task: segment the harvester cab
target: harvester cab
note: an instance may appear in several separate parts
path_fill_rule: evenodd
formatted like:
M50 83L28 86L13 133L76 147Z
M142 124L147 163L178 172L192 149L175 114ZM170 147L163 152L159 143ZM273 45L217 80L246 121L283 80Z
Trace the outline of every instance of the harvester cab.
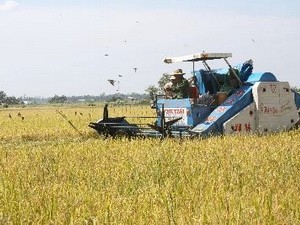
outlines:
M95 123L89 123L91 127L101 134L124 134L132 136L157 136L161 137L174 136L205 136L217 134L248 133L264 133L288 130L299 125L300 94L291 89L288 82L279 82L273 73L268 72L258 73L253 73L253 61L249 60L233 68L228 61L228 57L232 57L232 53L200 53L196 54L178 57L169 57L164 59L164 63L188 62L192 62L191 83L188 98L170 98L163 95L156 96L154 103L152 106L156 110L157 116L154 124L150 124L146 127L141 127L136 124L131 124L126 121L125 117L109 118L106 107L103 118ZM216 69L211 69L209 62L213 60L223 60L226 64L226 68ZM195 62L202 62L204 69L195 69Z
M158 96L155 101L155 103L157 114L157 124L161 124L161 120L163 112L162 105L164 108L164 117L166 121L182 118L172 126L173 135L177 133L181 136L190 135L190 130L200 123L205 121L208 116L227 96L227 92L219 92L221 87L226 81L228 71L232 71L232 75L236 80L239 85L243 85L238 75L238 71L234 70L226 58L232 57L232 53L201 53L196 54L177 57L168 57L163 60L165 63L190 62L192 63L192 69L191 76L189 79L190 83L189 98L181 99L171 99L165 96ZM212 70L208 62L214 60L224 60L228 67L219 71L215 70ZM195 62L202 62L204 69L200 70L195 70Z

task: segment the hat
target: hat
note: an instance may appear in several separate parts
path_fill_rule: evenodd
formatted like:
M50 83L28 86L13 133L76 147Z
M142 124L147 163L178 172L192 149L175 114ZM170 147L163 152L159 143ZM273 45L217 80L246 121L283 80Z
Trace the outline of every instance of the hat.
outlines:
M182 69L178 69L176 70L171 74L174 76L181 75L182 76L186 73L183 73Z

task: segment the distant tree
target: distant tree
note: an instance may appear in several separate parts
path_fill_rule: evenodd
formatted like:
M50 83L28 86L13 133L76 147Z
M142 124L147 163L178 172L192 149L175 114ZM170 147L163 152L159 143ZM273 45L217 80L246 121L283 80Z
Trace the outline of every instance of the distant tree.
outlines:
M20 99L16 99L18 98L11 96L13 97L6 97L5 102L6 104L11 105L16 105L21 104L24 102Z
M5 100L7 96L5 92L4 91L0 91L0 103L5 103Z
M154 96L158 94L160 94L164 92L164 88L165 84L169 82L170 80L170 74L164 73L160 79L159 79L158 83L158 87L157 87L154 85L149 86L145 91L149 94L150 99L154 99Z
M4 91L0 91L0 104L10 105L14 105L21 104L23 103L22 99L19 98L18 100L16 97L12 97L8 96L7 95Z
M163 92L165 84L169 82L170 80L170 74L168 74L164 73L161 78L160 78L158 82L158 86L161 92L162 90Z
M154 85L149 86L145 91L148 92L150 99L154 99L154 96L158 94L159 90L159 88L158 88Z
M108 98L108 102L116 102L121 100L122 98L121 97L116 95L112 95L112 96L109 100Z
M54 97L50 98L48 102L51 103L66 103L67 101L67 97L63 95L61 96L55 95Z

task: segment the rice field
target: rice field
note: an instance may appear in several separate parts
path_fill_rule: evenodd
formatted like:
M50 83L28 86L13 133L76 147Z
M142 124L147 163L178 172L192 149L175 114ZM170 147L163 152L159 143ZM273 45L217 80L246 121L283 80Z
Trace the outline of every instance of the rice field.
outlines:
M89 122L96 121L102 117L102 107L67 106L54 107L4 109L0 109L0 224L300 224L300 130L262 136L231 136L192 140L184 139L168 139L161 141L157 139L103 139L87 126ZM149 106L110 107L110 115L115 116L154 115ZM67 119L57 112L58 109Z

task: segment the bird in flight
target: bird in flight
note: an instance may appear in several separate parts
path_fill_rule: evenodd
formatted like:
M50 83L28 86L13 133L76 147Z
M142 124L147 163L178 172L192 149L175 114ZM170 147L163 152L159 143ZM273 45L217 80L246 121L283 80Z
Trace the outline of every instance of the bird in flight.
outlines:
M116 81L111 79L109 79L108 81L111 85L115 86L114 85Z

